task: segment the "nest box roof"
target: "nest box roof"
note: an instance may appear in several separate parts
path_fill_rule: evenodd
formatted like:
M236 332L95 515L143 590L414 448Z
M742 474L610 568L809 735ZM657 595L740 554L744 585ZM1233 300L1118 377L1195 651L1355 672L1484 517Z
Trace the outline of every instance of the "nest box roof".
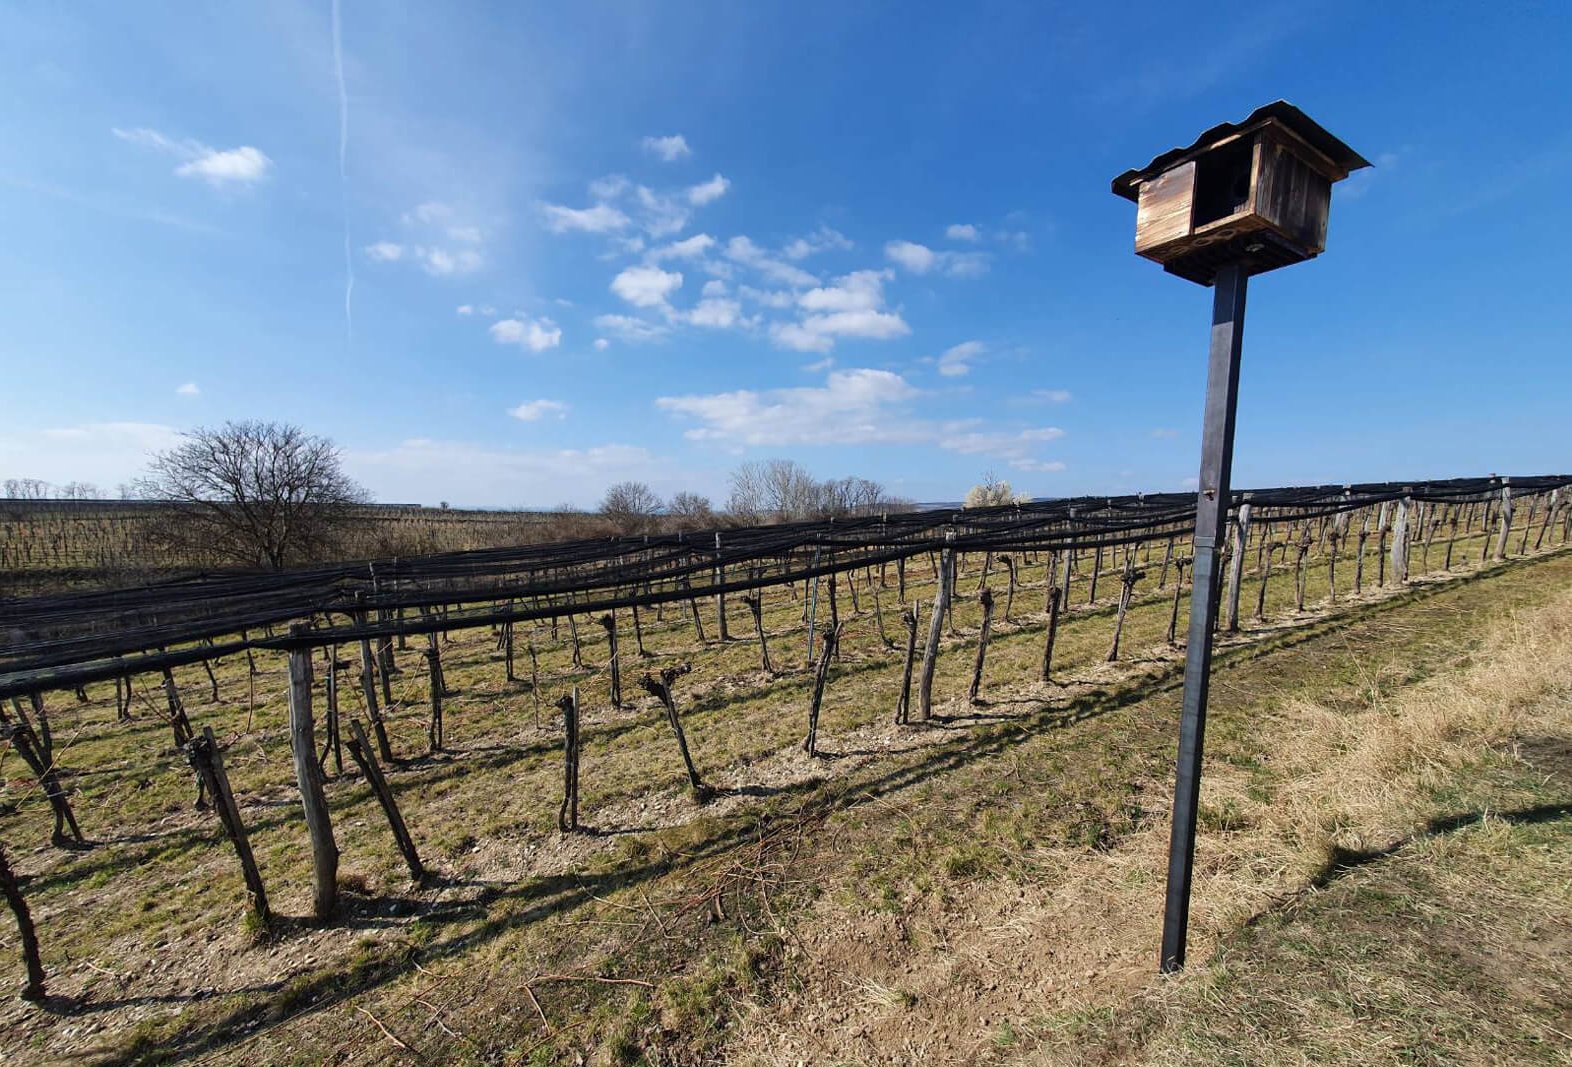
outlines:
M1349 172L1370 166L1369 162L1289 102L1279 100L1257 109L1240 123L1222 123L1205 131L1190 146L1174 148L1156 157L1144 168L1127 170L1112 181L1113 193L1137 202L1141 183L1222 139L1275 120L1325 156L1342 171Z

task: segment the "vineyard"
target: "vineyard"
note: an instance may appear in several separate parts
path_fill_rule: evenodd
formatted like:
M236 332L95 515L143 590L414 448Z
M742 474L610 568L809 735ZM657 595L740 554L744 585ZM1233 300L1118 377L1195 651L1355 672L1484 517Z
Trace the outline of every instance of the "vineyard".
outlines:
M756 933L776 929L775 911L817 894L785 873L830 816L1004 750L1043 729L1069 730L1175 681L1186 614L1194 496L1170 494L877 515L814 523L499 547L332 565L285 573L193 576L122 589L4 600L0 724L17 756L0 795L1 877L37 927L36 995L64 1001L58 1016L9 1016L7 1047L135 1060L245 1046L261 1061L292 1056L268 1031L366 991L429 978L427 996L398 1019L361 1007L372 1045L423 1058L534 1059L618 1039L618 1017L703 1053L715 998L768 978ZM1270 649L1419 590L1448 588L1517 559L1559 553L1572 535L1571 477L1512 478L1259 490L1234 494L1221 574L1223 649ZM1153 728L1152 745L1088 770L1069 765L1027 832L1096 850L1144 818L1129 783L1165 779L1172 730ZM527 959L510 1015L449 1028L456 1002L440 994L445 964L498 965L503 952ZM668 941L711 963L663 984L643 968ZM868 892L898 913L903 899L871 873ZM123 546L72 566L117 566ZM8 557L8 568L54 565Z

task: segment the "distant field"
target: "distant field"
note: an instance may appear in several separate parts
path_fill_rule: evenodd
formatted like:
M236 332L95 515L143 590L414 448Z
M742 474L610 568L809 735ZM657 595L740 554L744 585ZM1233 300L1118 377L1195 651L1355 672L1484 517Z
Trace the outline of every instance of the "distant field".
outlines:
M147 532L163 506L139 501L48 501L0 500L0 595L15 595L137 581L161 574L214 567L214 560L164 555L151 544ZM375 505L358 509L346 533L341 554L342 559L378 558L497 547L550 539L583 519L570 513L444 509L402 505Z

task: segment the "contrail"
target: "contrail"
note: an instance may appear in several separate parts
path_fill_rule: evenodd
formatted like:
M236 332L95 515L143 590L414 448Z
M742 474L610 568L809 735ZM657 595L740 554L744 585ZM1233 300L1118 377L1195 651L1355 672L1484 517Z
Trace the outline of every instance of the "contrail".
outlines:
M340 0L332 0L332 44L339 103L339 166L344 236L345 285L344 306L347 339L352 340L353 333L352 312L352 296L354 285L353 263L348 215L348 185L346 161L348 130L348 101L344 75L341 40Z

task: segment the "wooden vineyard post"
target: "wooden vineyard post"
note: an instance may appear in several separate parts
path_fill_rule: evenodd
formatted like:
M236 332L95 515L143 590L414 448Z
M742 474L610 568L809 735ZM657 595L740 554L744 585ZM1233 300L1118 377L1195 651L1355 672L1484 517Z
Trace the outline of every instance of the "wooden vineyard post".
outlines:
M724 644L731 640L728 627L725 592L723 588L725 580L725 567L718 562L713 574L717 589L715 596L715 608L717 616L718 640ZM714 538L716 556L719 560L722 546L722 534L716 531Z
M1361 512L1360 524L1357 536L1355 562L1355 572L1353 586L1353 592L1356 596L1362 594L1362 582L1366 549L1369 533L1369 512L1366 510Z
M1338 550L1344 535L1341 526L1343 516L1339 516L1339 523L1332 528L1327 534L1328 552L1327 560L1328 572L1329 604L1335 605L1337 596L1336 579L1336 567L1338 560Z
M412 880L418 884L424 880L425 871L393 794L358 721L351 720L350 752L384 811L397 845L405 861Z
M579 691L576 685L571 693L560 698L557 704L563 715L564 735L564 778L563 797L558 814L559 832L566 833L578 831L579 775Z
M164 667L161 671L169 718L174 738L174 747L180 749L195 736L194 731L186 712L170 668Z
M616 624L614 612L608 612L598 619L599 625L606 631L608 643L608 656L610 699L612 707L620 710L622 702L620 664Z
M574 668L580 670L584 669L581 646L577 628L575 614L570 612L567 617L571 647L571 661ZM693 607L695 623L698 623L698 610L696 600L690 602Z
M1505 560L1509 536L1513 520L1514 501L1509 478L1501 478L1499 522L1499 531L1492 557L1497 561Z
M1123 627L1135 584L1145 576L1145 570L1133 566L1134 560L1132 556L1127 562L1125 570L1121 578L1121 590L1118 605L1112 642L1107 658L1107 662L1117 662Z
M1391 571L1392 581L1398 585L1406 584L1408 580L1409 520L1413 502L1405 489L1405 495L1396 502L1391 551Z
M835 657L835 649L841 633L841 623L833 623L823 634L823 649L817 665L809 712L807 733L803 746L805 752L811 757L817 757L817 735L821 707L831 665Z
M1268 543L1262 570L1255 615L1257 621L1265 622L1265 605L1269 582L1272 572L1276 543Z
M1376 582L1377 587L1384 587L1386 583L1388 521L1390 510L1390 502L1383 502L1380 507L1376 524L1377 544L1376 554L1378 571Z
M907 634L906 648L901 687L896 708L895 721L897 725L904 725L910 722L910 706L911 684L915 661L915 654L919 617L920 602L914 600L909 608L903 610L901 618Z
M257 920L265 927L271 919L262 879L223 764L222 755L211 728L205 727L201 736L193 739L186 747L187 757L193 768L206 784L207 790L212 797L223 829L235 850L240 863L251 909Z
M752 617L760 651L762 669L767 673L774 674L769 654L765 632L762 621L762 601L760 596L757 592L744 595L743 599Z
M442 750L444 738L443 703L444 689L440 659L440 652L436 632L432 631L428 635L428 647L425 653L429 666L428 670L431 710L428 728L428 752L435 753Z
M1296 610L1302 614L1305 609L1305 602L1307 579L1307 559L1312 543L1307 529L1302 535L1297 547L1295 581Z
M1245 501L1239 506L1235 520L1232 524L1233 550L1228 573L1226 628L1229 633L1237 633L1239 629L1239 602L1249 531L1251 505L1246 494Z
M320 770L315 758L314 733L311 696L312 672L309 647L298 646L289 649L289 723L294 767L312 850L314 875L314 914L319 921L329 918L336 909L336 880L339 854L334 837ZM295 627L293 631L298 637L304 633L304 627Z
M514 665L514 622L510 620L503 623L501 636L505 661L505 681L512 683L517 681Z
M814 666L814 639L818 599L819 577L817 571L821 554L821 546L815 545L811 567L813 571L811 592L805 587L804 600L804 619L807 628L806 649L806 662L809 667Z
M645 649L638 603L634 603L631 610L632 614L637 654L639 658L650 658L651 654Z
M947 543L940 556L938 580L934 606L931 616L919 681L918 696L919 717L924 721L930 720L932 713L932 687L939 645L943 632L943 624L949 604L954 564L954 549ZM946 542L953 542L954 536L953 531L946 534Z
M1171 535L1167 540L1160 574L1158 589L1165 589L1169 569L1173 556L1173 551L1176 539Z
M978 701L986 653L991 633L995 599L990 589L984 586L979 595L979 600L982 610L982 618L974 664L974 670L968 693L968 700L975 705Z
M1017 573L1014 558L1010 555L1000 555L999 560L1006 568L1008 577L1007 596L1003 618L1006 623L1011 622L1013 604L1017 583Z
M367 716L371 723L376 740L380 757L391 764L394 760L379 706L376 688L374 662L369 638L362 637L359 642L361 665L360 680ZM365 619L363 612L357 621L364 623Z
M680 667L664 668L657 677L646 672L640 679L640 686L661 702L676 739L694 793L703 798L711 792L702 781L692 759L672 692L672 686L676 679L691 670L691 665L684 664Z
M1099 544L1095 549L1090 579L1088 598L1087 603L1091 605L1096 603L1098 580L1102 569L1103 555L1103 547Z
M31 1002L42 1002L46 996L46 976L42 965L37 937L30 911L11 866L4 846L0 844L0 890L14 916L18 929L27 981L20 995L22 999Z
M343 773L338 679L340 668L346 665L337 660L335 644L326 647L327 654L325 686L326 708L324 744L318 762L325 776L329 756L333 755L338 775Z
M1057 586L1052 586L1049 591L1046 634L1041 671L1041 680L1045 683L1051 682L1051 667L1062 598L1061 591Z
M1539 552L1545 541L1546 535L1550 528L1557 509L1560 497L1560 487L1551 491L1542 524L1535 539L1534 550Z

